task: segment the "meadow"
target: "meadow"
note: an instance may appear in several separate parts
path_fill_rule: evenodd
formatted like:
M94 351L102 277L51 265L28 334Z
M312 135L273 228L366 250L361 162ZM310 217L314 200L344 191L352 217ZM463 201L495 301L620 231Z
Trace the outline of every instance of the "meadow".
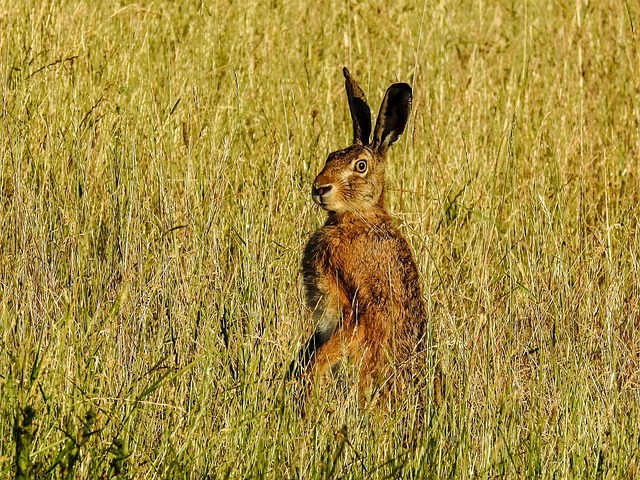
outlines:
M0 0L0 478L461 478L636 478L640 473L640 4L630 0L371 1L279 0L153 2ZM346 66L361 83L375 112L387 86L396 80L411 83L414 93L413 111L405 134L390 152L387 173L387 204L417 259L429 318L430 354L423 375L431 379L440 368L446 381L441 405L430 388L423 406L416 405L417 393L407 388L392 407L360 408L349 367L322 382L301 416L295 400L296 383L283 380L289 363L314 327L304 305L299 269L303 246L326 215L311 202L310 185L330 151L348 146L352 135L341 67Z

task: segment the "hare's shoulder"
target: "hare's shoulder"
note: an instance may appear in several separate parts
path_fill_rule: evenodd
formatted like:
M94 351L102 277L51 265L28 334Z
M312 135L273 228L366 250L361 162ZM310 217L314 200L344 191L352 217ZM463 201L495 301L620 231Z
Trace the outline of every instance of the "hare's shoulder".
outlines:
M361 246L366 249L372 249L369 253L373 256L383 253L393 256L398 253L409 251L409 247L407 241L400 231L392 222L390 218L387 220L365 228L353 231L350 236L353 243Z
M354 222L334 225L326 225L316 231L310 240L306 250L306 257L315 259L326 265L347 269L361 268L368 270L386 265L385 269L396 264L411 261L412 256L410 248L405 238L390 220L371 224Z
M314 233L308 244L321 248L330 249L334 248L339 249L349 249L357 245L377 246L389 242L395 242L406 243L405 239L397 228L392 224L391 219L386 219L372 223L364 219L360 221L343 222L334 224L329 223L324 225Z

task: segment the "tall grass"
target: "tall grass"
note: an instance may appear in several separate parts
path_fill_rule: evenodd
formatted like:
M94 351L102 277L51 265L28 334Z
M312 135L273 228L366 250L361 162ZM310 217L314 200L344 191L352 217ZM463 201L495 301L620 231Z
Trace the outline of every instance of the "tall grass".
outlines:
M2 100L0 151L0 476L22 478L330 478L491 478L634 478L640 466L640 294L639 290L640 8L632 1L412 2L253 1L241 2L0 2L0 72ZM297 385L282 382L286 366L313 327L305 308L298 270L303 245L324 218L309 199L310 184L329 151L348 145L351 132L340 68L347 64L376 107L390 81L412 82L415 98L410 128L389 157L389 205L418 258L431 328L433 352L423 374L431 379L438 363L447 381L443 405L414 408L414 391L404 391L395 409L359 409L348 373L324 382L301 417L294 399Z

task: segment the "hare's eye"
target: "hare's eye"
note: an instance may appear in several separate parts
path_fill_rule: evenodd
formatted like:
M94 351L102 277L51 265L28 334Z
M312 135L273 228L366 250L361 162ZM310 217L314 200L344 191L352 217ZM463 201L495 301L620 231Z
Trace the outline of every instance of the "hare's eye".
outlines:
M354 170L359 173L363 173L366 172L367 168L367 162L364 160L360 160L356 162Z

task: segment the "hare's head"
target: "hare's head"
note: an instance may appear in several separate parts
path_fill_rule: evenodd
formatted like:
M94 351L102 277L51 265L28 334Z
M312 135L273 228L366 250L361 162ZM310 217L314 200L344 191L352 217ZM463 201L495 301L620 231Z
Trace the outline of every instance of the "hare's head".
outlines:
M383 203L383 198L386 153L389 147L396 142L404 130L411 110L412 92L411 87L405 83L395 83L389 87L382 102L371 142L371 113L364 93L350 74L344 67L345 85L353 122L354 138L353 145L345 149L333 152L328 157L324 167L313 183L312 194L314 201L326 210L338 213L350 211L364 211Z

